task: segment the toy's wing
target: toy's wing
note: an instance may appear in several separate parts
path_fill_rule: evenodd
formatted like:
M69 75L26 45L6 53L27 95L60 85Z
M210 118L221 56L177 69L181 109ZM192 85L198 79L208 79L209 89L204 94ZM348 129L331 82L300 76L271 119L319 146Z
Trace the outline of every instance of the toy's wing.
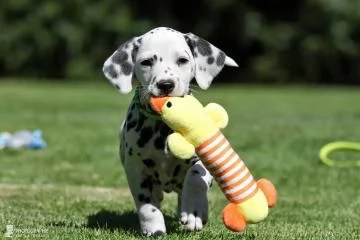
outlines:
M167 144L170 151L174 156L180 159L188 159L192 157L195 153L195 149L193 145L189 142L180 134L176 132L171 134L170 134L167 139Z
M220 129L222 129L226 127L228 123L229 119L228 120L228 115L226 111L221 105L214 103L210 103L204 107L206 112L209 116L216 124Z

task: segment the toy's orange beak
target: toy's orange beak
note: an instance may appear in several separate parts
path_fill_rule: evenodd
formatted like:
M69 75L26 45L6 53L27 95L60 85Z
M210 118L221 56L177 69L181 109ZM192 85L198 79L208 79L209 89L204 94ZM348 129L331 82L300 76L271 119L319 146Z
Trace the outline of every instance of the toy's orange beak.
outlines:
M152 108L157 112L160 113L162 112L162 108L169 98L170 97L151 97L150 101L151 103Z

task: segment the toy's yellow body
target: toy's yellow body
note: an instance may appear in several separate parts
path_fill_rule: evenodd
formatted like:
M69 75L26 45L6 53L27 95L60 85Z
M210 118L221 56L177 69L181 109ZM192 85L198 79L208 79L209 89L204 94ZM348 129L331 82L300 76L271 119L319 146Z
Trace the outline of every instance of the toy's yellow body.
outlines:
M174 97L152 98L152 105L155 110L160 113L162 118L175 132L168 137L168 144L171 152L178 157L184 159L190 158L195 152L203 162L205 166L216 179L225 195L231 203L223 209L223 219L225 226L234 231L242 231L246 228L246 223L256 223L261 221L267 217L268 213L268 208L276 204L276 191L271 182L265 179L256 182L244 163L233 150L228 142L219 129L226 127L228 120L228 116L226 112L220 105L212 103L208 105L204 108L200 102L192 96L189 95L184 97Z

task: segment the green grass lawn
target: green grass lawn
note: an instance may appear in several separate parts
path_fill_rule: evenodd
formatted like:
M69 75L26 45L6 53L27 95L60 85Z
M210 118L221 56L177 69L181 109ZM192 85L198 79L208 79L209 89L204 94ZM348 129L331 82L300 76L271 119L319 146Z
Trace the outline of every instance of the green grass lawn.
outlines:
M0 81L0 131L13 131L26 128L41 128L49 145L46 150L0 151L0 233L2 238L6 224L13 224L15 228L14 239L140 239L135 209L118 156L118 130L131 96L120 96L105 80L100 84L86 82L66 84L17 81ZM211 87L207 92L199 91L195 93L204 103L212 101L222 104L229 112L230 124L224 131L240 155L246 162L254 175L259 178L264 176L275 182L279 195L279 203L264 222L249 226L245 233L236 234L224 229L219 215L227 202L216 185L210 191L210 220L203 232L189 233L182 229L176 218L176 195L167 193L163 206L167 220L168 234L165 239L360 239L360 169L335 169L322 165L318 159L319 148L325 143L336 140L360 141L360 89L318 88L267 88L236 86ZM336 154L340 159L359 158L359 154Z

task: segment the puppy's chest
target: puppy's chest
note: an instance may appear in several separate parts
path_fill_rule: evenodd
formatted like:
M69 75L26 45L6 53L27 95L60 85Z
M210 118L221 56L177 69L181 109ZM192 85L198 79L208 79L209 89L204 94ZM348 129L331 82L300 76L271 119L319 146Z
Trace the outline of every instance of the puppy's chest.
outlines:
M134 104L132 104L129 109L126 119L125 123L121 131L122 143L126 142L125 143L125 147L130 150L132 148L130 155L131 158L134 155L138 156L145 155L154 155L158 158L166 154L164 152L166 140L168 136L173 131L165 124L159 120L150 119L140 112Z
M173 132L165 123L148 118L138 110L135 106L131 105L129 109L125 123L121 132L121 149L123 157L130 161L138 164L140 168L144 168L144 174L148 174L153 175L160 180L161 184L166 186L175 185L179 183L177 180L183 178L187 170L191 165L191 161L177 159L165 152L165 147L167 136Z

